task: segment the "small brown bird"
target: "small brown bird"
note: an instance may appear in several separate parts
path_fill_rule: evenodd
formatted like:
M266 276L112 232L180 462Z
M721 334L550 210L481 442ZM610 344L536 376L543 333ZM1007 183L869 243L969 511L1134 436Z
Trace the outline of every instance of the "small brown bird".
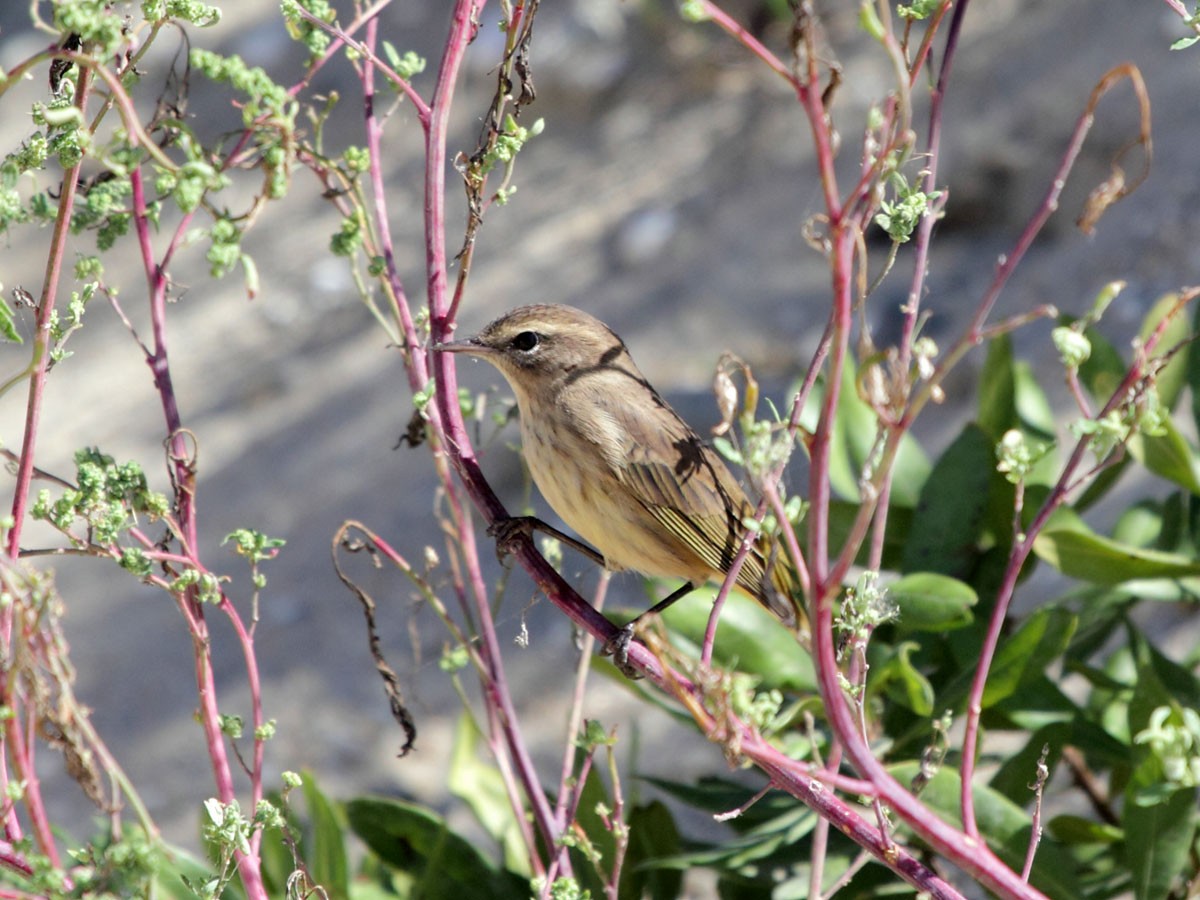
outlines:
M599 551L599 556L570 538L566 540L612 570L633 570L646 575L684 579L683 585L643 615L661 611L705 582L725 578L745 532L743 522L755 509L717 454L684 422L645 379L618 335L594 317L570 306L536 305L518 308L492 322L475 337L440 345L437 349L476 356L493 364L511 385L519 408L524 455L538 489L562 520ZM760 537L738 573L736 584L794 629L806 621L795 572L776 542ZM564 536L535 518L521 517L500 525L501 536L537 529ZM616 644L607 648L623 665L634 623L628 624Z

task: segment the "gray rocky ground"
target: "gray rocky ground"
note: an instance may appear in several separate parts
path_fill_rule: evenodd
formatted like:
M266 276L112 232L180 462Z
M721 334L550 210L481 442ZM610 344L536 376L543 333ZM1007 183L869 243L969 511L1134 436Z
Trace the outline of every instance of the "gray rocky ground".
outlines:
M823 263L801 240L799 226L819 205L803 118L785 90L711 27L684 25L668 3L544 3L534 56L546 130L520 158L517 197L485 225L462 326L472 330L508 307L531 301L570 302L599 314L624 336L647 374L702 429L715 418L706 387L716 358L727 348L746 358L778 398L815 343L827 294ZM201 440L201 518L207 559L220 560L219 539L242 524L288 539L287 551L270 568L257 641L268 711L280 724L268 754L271 770L310 767L334 796L385 790L439 803L457 703L435 664L444 635L426 609L410 641L408 591L398 579L378 579L387 647L410 692L421 730L417 753L396 761L398 738L367 654L361 617L329 567L329 539L343 518L360 518L414 558L430 540L432 466L423 451L393 449L412 408L398 359L357 299L346 271L325 249L338 221L303 173L288 200L267 213L248 245L263 274L262 296L248 302L236 278L209 282L195 251L179 273L190 287L172 310L173 354L185 420ZM1154 108L1155 158L1151 179L1086 238L1069 224L1114 151L1131 133L1131 95L1123 87L1106 100L1063 209L1004 296L1004 312L1048 302L1079 312L1110 278L1127 278L1131 286L1107 326L1124 335L1158 294L1198 279L1200 172L1195 162L1200 51L1167 53L1178 23L1164 2L974 0L948 100L943 175L952 197L931 261L928 305L937 311L932 333L946 342L969 311L1036 204L1092 86L1113 64L1131 59L1141 67ZM97 723L171 836L190 844L211 780L195 723L190 641L175 608L162 596L93 563L67 560L58 566L81 693ZM74 344L78 355L52 375L40 465L68 473L72 451L85 444L144 461L161 483L161 419L145 364L110 312L97 305ZM567 698L561 687L574 650L562 617L544 600L525 610L533 589L519 573L500 619L503 636L513 639L527 621L531 644L508 649L521 714L553 773ZM714 748L677 732L657 713L627 707L623 688L597 682L587 714L640 735L639 771L675 775L714 768ZM297 59L270 1L228 2L226 20L196 41L252 59L285 82ZM857 4L831 4L831 35L848 69L840 109L848 149L879 71L855 25ZM419 298L419 160L414 140L397 142L391 184L402 270ZM446 22L443 2L399 2L385 13L387 38L432 55ZM451 145L470 148L488 91L491 61L486 30L468 68ZM0 282L37 289L46 232L2 239ZM0 15L0 65L10 65L42 40L21 30L25 4L6 4ZM231 708L244 701L244 673L229 631L216 626L218 678ZM331 140L361 142L353 85L331 72L315 85L347 98ZM55 759L45 752L41 771L63 816L89 815ZM141 284L129 241L108 267L136 321ZM518 497L518 459L500 443L486 457L486 470ZM0 134L10 147L29 127L25 108L6 97L0 109ZM0 439L16 446L23 396L0 397ZM936 441L954 432L953 402L926 427ZM1025 349L1048 359L1048 329L1040 326L1021 338ZM875 308L894 309L902 299L907 273L893 279ZM462 379L480 390L499 381L490 368L469 365ZM5 346L0 355L5 372L23 365L25 349ZM619 578L613 591L640 603L638 584ZM883 311L875 324L886 341L895 319ZM962 398L973 388L968 371L951 392ZM233 557L225 568L247 585Z

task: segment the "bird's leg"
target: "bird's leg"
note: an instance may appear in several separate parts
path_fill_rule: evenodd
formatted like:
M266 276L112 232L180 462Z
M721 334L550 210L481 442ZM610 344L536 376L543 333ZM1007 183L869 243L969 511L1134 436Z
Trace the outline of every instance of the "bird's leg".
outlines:
M688 581L654 606L640 614L622 627L614 637L607 641L602 650L602 655L613 657L614 664L629 678L641 678L640 674L629 664L628 653L637 625L643 618L663 612L677 601L693 591L697 585Z
M503 563L508 555L512 553L515 540L521 536L532 538L533 532L540 531L571 547L601 566L605 566L605 560L601 554L589 546L557 529L534 516L503 517L493 522L486 531L488 535L496 538L496 551L498 559Z

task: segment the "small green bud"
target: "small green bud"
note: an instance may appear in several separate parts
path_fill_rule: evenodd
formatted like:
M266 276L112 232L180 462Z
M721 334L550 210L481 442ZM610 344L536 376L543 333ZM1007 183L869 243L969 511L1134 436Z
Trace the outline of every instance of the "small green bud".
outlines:
M1070 370L1078 369L1090 357L1091 349L1090 340L1082 333L1073 327L1059 326L1052 330L1052 340L1059 354L1060 359L1065 367Z

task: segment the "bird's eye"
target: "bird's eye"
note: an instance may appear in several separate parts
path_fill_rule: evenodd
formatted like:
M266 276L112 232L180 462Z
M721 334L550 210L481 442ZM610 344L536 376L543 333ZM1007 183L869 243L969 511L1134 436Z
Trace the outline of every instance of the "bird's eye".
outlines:
M523 352L529 352L537 348L541 340L541 335L532 331L525 331L516 335L512 341L512 347L518 351Z

